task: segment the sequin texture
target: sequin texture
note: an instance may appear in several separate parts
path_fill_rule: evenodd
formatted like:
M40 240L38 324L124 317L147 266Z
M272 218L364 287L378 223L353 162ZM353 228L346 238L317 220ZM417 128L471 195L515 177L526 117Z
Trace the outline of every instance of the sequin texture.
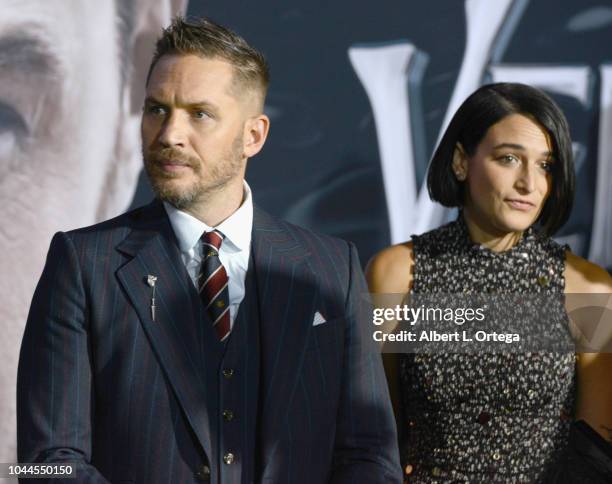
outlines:
M402 463L414 466L409 483L452 482L489 483L542 482L559 457L567 441L576 390L574 353L530 353L431 354L403 354L400 365L405 443L402 449ZM532 228L526 231L520 242L508 251L496 253L471 241L462 216L456 221L412 239L415 263L413 293L489 293L562 294L564 289L564 254L566 249L548 238L539 237ZM559 321L551 321L551 331L566 331Z

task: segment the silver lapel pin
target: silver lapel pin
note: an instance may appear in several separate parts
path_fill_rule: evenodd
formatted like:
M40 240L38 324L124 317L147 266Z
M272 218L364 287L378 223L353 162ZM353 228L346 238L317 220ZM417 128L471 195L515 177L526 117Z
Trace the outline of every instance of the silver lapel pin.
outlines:
M147 283L152 289L151 304L150 309L151 307L151 317L154 322L155 320L155 292L157 277L153 275L147 275Z

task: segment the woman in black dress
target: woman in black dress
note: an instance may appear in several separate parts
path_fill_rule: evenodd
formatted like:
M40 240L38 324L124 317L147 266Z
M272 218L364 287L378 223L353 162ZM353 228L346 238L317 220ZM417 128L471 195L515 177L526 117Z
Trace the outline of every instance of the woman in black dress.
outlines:
M570 135L565 118L553 101L539 90L520 84L494 84L481 87L464 102L450 123L434 155L428 173L428 189L433 200L460 209L457 220L407 242L387 248L375 256L367 268L368 282L372 293L513 293L552 296L574 293L612 293L612 279L605 270L573 254L568 247L559 245L550 238L567 220L571 211L575 183ZM445 353L385 355L391 393L398 415L398 427L403 435L402 456L408 482L539 482L547 480L558 465L567 443L572 419L583 419L605 439L612 439L612 356L608 353L541 353ZM549 316L549 336L562 339L569 333L564 310L562 318Z

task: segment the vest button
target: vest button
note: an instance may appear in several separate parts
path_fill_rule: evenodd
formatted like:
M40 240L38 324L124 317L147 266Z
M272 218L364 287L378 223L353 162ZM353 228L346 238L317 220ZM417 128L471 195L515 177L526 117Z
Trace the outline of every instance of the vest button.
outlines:
M201 468L196 471L195 476L198 480L206 482L210 482L210 469L208 465L202 465Z
M224 410L223 413L223 417L225 421L232 421L234 417L234 413L230 410Z
M234 462L234 458L235 458L234 454L230 452L224 454L223 459L225 464L230 465Z
M231 379L234 374L234 370L232 369L227 368L222 370L223 376L227 379Z

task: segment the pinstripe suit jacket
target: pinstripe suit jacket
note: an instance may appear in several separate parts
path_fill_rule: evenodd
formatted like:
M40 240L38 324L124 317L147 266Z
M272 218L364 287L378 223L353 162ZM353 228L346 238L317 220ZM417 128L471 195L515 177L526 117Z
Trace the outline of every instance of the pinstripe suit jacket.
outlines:
M42 276L34 295L21 349L18 376L18 453L20 462L78 462L78 482L164 482L173 483L196 482L197 468L211 456L211 428L206 401L206 384L198 363L204 360L198 326L199 307L162 204L157 201L99 225L54 235ZM257 403L254 475L243 474L237 481L286 484L347 483L401 483L394 422L379 355L366 350L365 334L358 330L358 302L360 294L367 291L354 246L343 241L316 234L274 218L255 207L252 241L252 253L259 310L259 375L253 375ZM146 285L146 274L157 274L155 322L150 317L151 288ZM314 312L323 312L328 322L313 327Z

